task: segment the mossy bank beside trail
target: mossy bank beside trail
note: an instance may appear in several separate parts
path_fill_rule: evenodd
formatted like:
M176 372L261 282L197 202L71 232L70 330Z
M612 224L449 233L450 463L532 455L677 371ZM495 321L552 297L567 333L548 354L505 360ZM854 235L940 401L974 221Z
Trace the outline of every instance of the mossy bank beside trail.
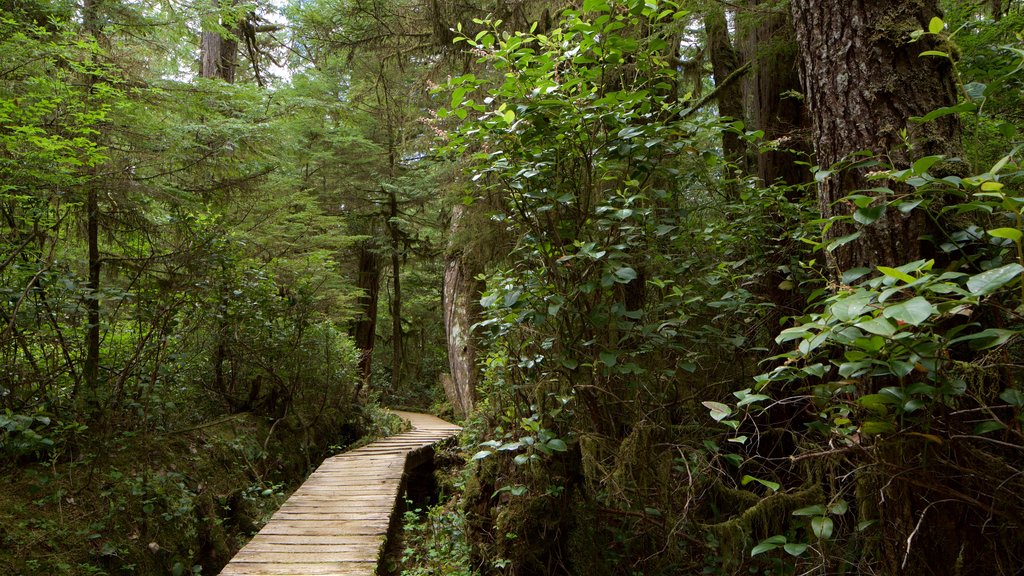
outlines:
M30 576L216 574L288 495L325 456L345 448L372 432L382 436L399 429L400 423L376 409L352 412L335 422L324 421L317 429L303 429L295 419L274 420L243 412L177 430L93 436L86 430L70 439L48 460L8 463L0 471L0 573Z

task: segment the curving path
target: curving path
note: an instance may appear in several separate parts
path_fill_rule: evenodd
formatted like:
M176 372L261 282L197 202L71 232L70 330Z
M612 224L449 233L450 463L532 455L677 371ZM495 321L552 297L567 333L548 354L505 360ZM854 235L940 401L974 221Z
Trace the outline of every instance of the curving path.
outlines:
M462 429L431 415L393 411L412 424L412 430L327 459L285 503L264 527L230 562L220 573L224 576L252 576L275 575L300 576L374 576L380 560L393 512L401 494L403 477L408 466L416 466L416 461L428 456L433 445L456 435Z

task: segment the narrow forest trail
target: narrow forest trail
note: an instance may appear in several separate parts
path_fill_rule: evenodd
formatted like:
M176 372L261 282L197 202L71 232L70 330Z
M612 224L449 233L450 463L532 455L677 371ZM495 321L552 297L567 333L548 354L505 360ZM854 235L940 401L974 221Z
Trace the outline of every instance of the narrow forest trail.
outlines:
M456 435L462 428L430 415L397 411L393 413L411 422L412 430L327 459L281 507L264 527L231 561L220 574L227 576L287 575L292 576L371 576L376 573L394 511L403 490L403 479L407 471L424 462L433 445Z

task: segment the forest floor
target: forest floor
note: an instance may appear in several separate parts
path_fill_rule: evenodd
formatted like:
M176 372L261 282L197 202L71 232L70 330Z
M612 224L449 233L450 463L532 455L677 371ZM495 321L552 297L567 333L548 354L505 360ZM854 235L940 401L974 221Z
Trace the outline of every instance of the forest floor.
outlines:
M44 460L12 462L0 468L0 574L63 576L139 574L215 574L325 456L341 450L366 435L366 426L341 424L342 433L327 440L292 426L287 420L278 422L248 414L236 414L196 427L160 433L124 432L101 435L78 434L66 440Z

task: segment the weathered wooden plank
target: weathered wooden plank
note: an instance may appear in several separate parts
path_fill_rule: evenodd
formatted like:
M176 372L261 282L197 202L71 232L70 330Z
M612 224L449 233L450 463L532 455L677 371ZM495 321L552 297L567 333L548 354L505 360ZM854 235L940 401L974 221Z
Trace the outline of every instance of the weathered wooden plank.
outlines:
M257 563L230 563L221 573L222 576L343 576L374 576L376 569L376 562L347 563L285 563L271 564Z
M347 576L373 576L379 561L406 467L429 456L431 446L454 436L460 429L434 417L420 414L395 412L411 422L415 429L327 459L273 516L266 526L237 554L220 574L227 576L317 576L324 575Z

